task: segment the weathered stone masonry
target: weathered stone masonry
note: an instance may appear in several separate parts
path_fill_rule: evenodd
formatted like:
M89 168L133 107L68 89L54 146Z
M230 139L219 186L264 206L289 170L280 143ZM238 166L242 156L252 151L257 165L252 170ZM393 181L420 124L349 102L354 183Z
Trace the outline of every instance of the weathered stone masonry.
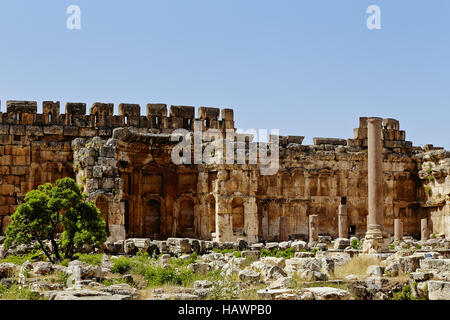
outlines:
M109 226L112 239L131 237L148 237L156 239L171 237L191 237L227 241L244 238L251 242L262 240L286 240L290 238L309 238L309 218L314 215L314 231L337 237L341 225L341 235L352 234L363 236L367 230L368 203L367 166L368 127L366 118L360 118L360 126L354 130L354 139L314 138L314 145L302 145L303 137L289 136L280 138L280 169L276 175L261 175L257 165L219 164L174 165L169 157L176 142L170 141L170 134L174 129L183 128L192 131L197 124L204 130L214 128L223 132L235 128L233 110L200 107L196 118L194 107L172 105L169 109L163 104L148 104L145 117L140 114L141 106L134 104L119 104L119 115L113 115L113 104L94 103L86 116L86 103L66 103L65 114L60 114L60 102L43 102L43 114L37 114L37 102L8 101L6 113L0 113L0 225L3 232L16 208L28 191L46 182L54 183L57 179L68 176L76 178L100 209ZM384 119L382 124L383 144L383 230L394 235L394 219L401 219L404 235L420 236L422 219L427 219L429 232L450 235L449 195L450 191L450 152L432 146L414 147L395 119Z

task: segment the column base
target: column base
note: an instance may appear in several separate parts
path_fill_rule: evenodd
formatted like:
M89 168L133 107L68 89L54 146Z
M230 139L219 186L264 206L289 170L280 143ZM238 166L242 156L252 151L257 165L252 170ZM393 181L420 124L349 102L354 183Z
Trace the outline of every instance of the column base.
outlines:
M371 230L367 231L364 241L362 251L366 254L383 253L388 251L383 237L383 233L380 230L376 229L375 230Z

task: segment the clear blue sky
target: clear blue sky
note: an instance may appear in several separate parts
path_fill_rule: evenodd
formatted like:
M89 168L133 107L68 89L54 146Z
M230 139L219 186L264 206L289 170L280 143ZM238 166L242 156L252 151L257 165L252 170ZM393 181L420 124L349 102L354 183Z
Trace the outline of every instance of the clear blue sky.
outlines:
M313 136L351 138L361 115L399 118L401 128L407 131L407 139L418 145L433 143L450 149L449 129L450 109L450 1L350 0L267 1L263 0L165 0L155 1L47 0L31 1L16 0L0 2L0 97L4 113L6 100L53 100L81 102L114 102L116 111L120 102L140 103L143 110L148 102L234 108L237 126L244 129L279 128L281 134L306 135L305 143L311 143ZM66 8L73 3L82 9L81 30L71 31L66 28ZM382 29L369 31L366 27L366 8L372 4L380 5Z

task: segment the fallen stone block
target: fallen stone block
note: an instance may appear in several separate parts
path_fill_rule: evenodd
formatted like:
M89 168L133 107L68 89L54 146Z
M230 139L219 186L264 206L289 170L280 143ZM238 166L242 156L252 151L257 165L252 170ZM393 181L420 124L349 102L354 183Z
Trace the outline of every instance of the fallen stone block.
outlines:
M429 300L450 300L450 282L431 280L427 282L428 286L428 294Z
M329 287L315 287L311 288L306 288L303 290L313 293L315 300L348 300L351 296L349 292L345 290Z

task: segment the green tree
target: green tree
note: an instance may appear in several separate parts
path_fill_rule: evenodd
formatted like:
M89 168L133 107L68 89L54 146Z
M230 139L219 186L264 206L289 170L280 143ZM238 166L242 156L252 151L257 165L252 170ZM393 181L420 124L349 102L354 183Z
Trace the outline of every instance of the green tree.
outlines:
M106 240L107 230L105 220L101 218L100 211L93 202L87 200L87 197L72 178L64 178L56 181L55 187L49 183L39 186L37 190L33 190L27 193L23 202L11 217L11 222L6 231L5 247L8 248L13 245L26 244L37 241L43 252L52 263L63 260L63 258L70 259L84 244L95 245L101 244ZM60 240L55 239L58 226L62 226L63 232ZM50 241L51 249L46 245L45 241Z

